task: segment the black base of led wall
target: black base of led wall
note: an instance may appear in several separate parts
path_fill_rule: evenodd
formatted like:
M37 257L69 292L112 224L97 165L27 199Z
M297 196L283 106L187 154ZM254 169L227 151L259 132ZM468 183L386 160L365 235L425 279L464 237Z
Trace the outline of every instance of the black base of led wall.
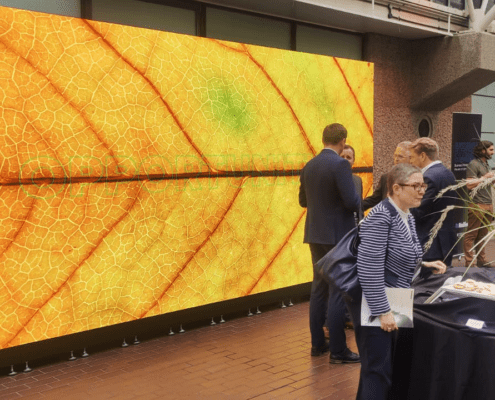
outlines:
M91 354L92 349L107 349L121 346L125 337L126 342L131 346L136 336L141 341L167 335L171 329L177 334L181 325L186 329L207 325L213 317L217 324L222 316L227 319L231 316L241 316L244 311L246 316L249 309L254 313L258 308L277 305L283 301L287 306L290 301L297 302L309 299L311 283L302 284L216 303L127 322L45 340L0 350L0 374L8 374L11 365L15 365L17 372L21 372L27 360L31 367L48 363L52 360L62 359L62 355L69 357L71 351L78 357L85 348Z

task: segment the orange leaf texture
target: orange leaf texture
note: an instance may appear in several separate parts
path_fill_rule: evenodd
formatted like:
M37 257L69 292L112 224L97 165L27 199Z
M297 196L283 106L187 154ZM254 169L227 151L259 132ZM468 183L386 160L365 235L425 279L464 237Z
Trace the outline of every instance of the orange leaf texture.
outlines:
M299 171L321 148L321 133L327 124L338 121L346 126L356 154L355 167L365 168L373 165L373 64L176 34L0 7L0 302L0 349L304 283L312 279L309 250L302 242L305 212L298 204ZM361 173L365 195L371 191L372 173Z

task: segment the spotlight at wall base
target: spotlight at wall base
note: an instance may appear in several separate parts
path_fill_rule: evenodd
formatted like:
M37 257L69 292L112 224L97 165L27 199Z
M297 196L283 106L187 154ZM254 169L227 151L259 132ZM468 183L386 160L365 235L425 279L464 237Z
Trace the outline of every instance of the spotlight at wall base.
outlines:
M11 365L11 369L9 374L7 375L9 376L13 376L17 375L17 373L14 369L14 365Z
M32 371L33 370L29 367L28 362L29 361L26 361L26 365L24 370L23 371L24 373L28 373Z

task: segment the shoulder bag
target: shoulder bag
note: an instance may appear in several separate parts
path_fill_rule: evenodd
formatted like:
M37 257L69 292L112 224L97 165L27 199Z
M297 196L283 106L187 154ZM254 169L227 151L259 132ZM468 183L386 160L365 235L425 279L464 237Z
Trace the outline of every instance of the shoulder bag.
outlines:
M316 263L318 269L323 278L328 284L337 288L342 294L345 301L350 302L360 302L362 295L362 289L358 279L357 268L357 259L358 247L360 242L359 231L359 225L350 231L337 243L335 247ZM393 217L398 214L395 209L388 201L383 203Z

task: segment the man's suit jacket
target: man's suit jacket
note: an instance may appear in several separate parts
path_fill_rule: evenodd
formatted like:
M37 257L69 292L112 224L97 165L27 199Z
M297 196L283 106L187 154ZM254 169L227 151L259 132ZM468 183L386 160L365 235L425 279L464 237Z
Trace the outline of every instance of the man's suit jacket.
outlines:
M429 238L430 231L441 216L443 210L450 205L459 205L458 197L454 190L446 193L438 199L434 199L441 190L456 183L453 173L442 164L435 164L426 170L423 176L425 182L428 186L421 203L419 207L410 210L414 217L416 222L417 233L423 247ZM423 256L423 260L443 260L447 257L447 265L451 264L452 254L451 250L455 244L457 239L455 231L455 211L450 211L447 216L431 247L427 253Z
M373 207L379 203L384 199L387 198L387 191L388 193L387 184L387 173L384 173L380 178L378 186L374 190L373 194L367 197L363 200L362 207L363 211Z
M363 194L363 187L362 178L357 175L353 174L352 176L356 190L361 201ZM361 206L357 214L357 220L360 221L364 218L364 213L362 208Z
M307 207L304 239L304 243L335 244L349 231L355 226L353 213L359 211L360 205L360 199L356 191L349 162L330 149L323 149L320 153L306 164L301 173L300 180L299 202L302 207Z

